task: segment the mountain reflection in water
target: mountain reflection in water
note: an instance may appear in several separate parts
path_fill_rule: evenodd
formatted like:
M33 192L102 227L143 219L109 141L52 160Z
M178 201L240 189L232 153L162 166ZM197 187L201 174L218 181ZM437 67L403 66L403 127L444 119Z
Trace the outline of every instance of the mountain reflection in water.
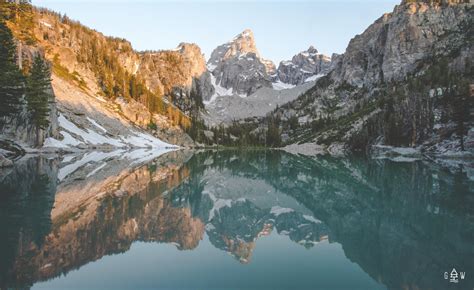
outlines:
M137 160L141 152L88 153L81 156L51 157L30 157L19 161L14 168L0 169L0 288L28 288L38 282L68 279L71 270L79 269L78 275L94 260L97 266L106 255L132 253L132 243L145 242L174 245L180 250L192 250L202 256L192 258L197 268L204 257L199 251L200 246L206 249L205 256L219 269L218 255L223 251L231 255L240 269L256 264L254 271L271 271L272 263L265 264L268 255L257 256L259 245L275 249L270 255L300 258L298 265L288 262L287 273L314 269L323 269L294 280L295 273L286 278L290 289L305 289L318 284L319 275L333 275L333 284L322 285L327 289L447 289L450 284L442 275L454 267L467 273L467 277L457 285L463 289L473 289L474 233L474 183L462 171L453 172L433 164L420 161L401 163L384 160L324 157L310 158L274 151L176 151ZM363 269L349 278L337 273L324 273L323 251L314 256L309 254L319 247L330 254L329 245L340 245L345 256L336 266ZM233 289L252 289L277 278L269 277L263 282L249 274L241 277L243 285L229 285ZM167 288L186 288L186 274L181 281ZM293 244L308 250L308 255L298 256ZM122 289L138 289L131 280ZM213 284L203 281L194 281L199 287ZM287 237L282 251L279 237ZM162 286L151 284L147 288L156 289ZM221 275L228 269L222 264ZM337 284L346 278L348 284ZM168 251L169 257L179 254ZM278 265L279 269L285 270L285 265ZM131 268L131 272L144 270ZM213 285L221 289L225 285Z

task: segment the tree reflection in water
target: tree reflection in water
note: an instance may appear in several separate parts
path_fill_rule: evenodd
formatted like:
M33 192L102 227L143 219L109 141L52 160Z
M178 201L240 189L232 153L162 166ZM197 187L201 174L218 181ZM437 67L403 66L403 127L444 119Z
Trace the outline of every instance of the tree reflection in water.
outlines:
M58 276L104 256L127 251L134 241L173 243L181 250L196 249L206 234L214 247L227 252L243 264L252 263L252 255L258 239L273 232L288 236L291 241L310 248L325 240L340 243L348 259L356 263L375 280L392 289L445 289L448 285L442 274L454 266L472 274L474 257L473 184L463 171L453 172L433 164L421 161L401 163L363 158L337 158L324 156L309 158L276 151L236 151L226 150L195 153L180 151L166 154L146 164L131 166L129 162L112 159L97 173L90 175L97 167L87 165L56 184L58 172L66 165L57 159L31 158L19 162L16 167L0 174L0 217L2 236L7 238L1 240L0 287L22 287Z

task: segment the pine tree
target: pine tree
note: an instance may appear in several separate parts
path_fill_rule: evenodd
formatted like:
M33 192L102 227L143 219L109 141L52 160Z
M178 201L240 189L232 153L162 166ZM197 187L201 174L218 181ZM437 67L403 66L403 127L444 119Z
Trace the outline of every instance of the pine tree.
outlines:
M470 121L470 117L471 99L469 95L469 84L460 80L456 85L456 89L454 91L452 86L450 89L452 92L450 97L452 98L451 102L453 115L453 120L456 124L456 133L459 138L461 151L465 151L464 140L464 136L467 134L468 128L465 124Z
M279 147L281 144L281 136L279 128L280 121L279 119L274 117L270 117L268 121L267 127L266 140L265 145L269 147Z
M51 84L49 68L41 56L36 56L34 59L30 74L27 78L26 94L27 106L32 122L36 127L39 139L40 129L46 129L49 124L49 108L50 94L48 90ZM38 139L37 146L40 143Z
M0 94L0 117L12 116L20 111L22 102L22 96L24 92L24 79L20 71L15 62L16 60L16 48L11 31L4 22L0 20Z

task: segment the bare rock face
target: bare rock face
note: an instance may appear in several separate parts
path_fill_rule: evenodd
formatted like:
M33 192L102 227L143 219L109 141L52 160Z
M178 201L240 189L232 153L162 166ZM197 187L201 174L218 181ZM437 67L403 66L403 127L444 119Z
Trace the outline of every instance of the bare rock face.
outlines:
M215 78L215 85L227 89L231 89L233 94L248 96L260 88L265 87L271 87L271 75L275 73L275 65L271 61L261 58L256 47L254 36L252 31L247 29L237 36L231 41L216 48L212 53L208 63L208 67L210 71Z
M277 70L276 66L271 60L263 59L261 58L260 60L265 66L267 74L272 77L276 76Z
M307 50L299 53L293 57L291 61L285 61L281 62L278 68L277 74L278 78L281 82L290 84L294 85L298 85L303 83L312 76L320 74L327 73L331 65L331 58L325 55L319 53L317 49L311 46Z
M166 50L154 52L145 52L141 54L139 67L137 73L144 78L149 88L153 91L159 90L166 95L171 92L174 87L192 87L193 78L199 78L202 74L206 72L206 62L199 47L195 44L181 43L175 50Z
M214 93L214 89L211 83L211 78L206 66L206 62L200 49L196 44L181 43L177 48L173 50L154 52L146 52L141 55L140 62L137 73L144 78L147 85L150 89L158 94L169 97L183 112L187 113L201 101L196 99L198 95L202 99L209 99Z
M248 53L230 59L218 66L213 72L213 73L216 78L216 83L223 87L228 89L232 88L234 94L244 95L246 96L250 95L260 88L263 87L271 87L271 82L270 78L266 72L266 66L261 62L256 54L252 53Z
M461 5L451 3L464 2L465 1L438 1L443 4L436 4L431 1L403 1L401 5L397 6L393 13L386 14L379 19L364 32L351 40L345 54L337 60L333 77L340 82L346 82L354 86L373 86L378 83L386 81L401 81L409 74L417 70L422 62L429 58L439 58L459 49L464 44L469 41L468 36L463 27L472 25L472 4L467 3Z
M254 36L252 30L247 29L238 35L231 41L227 43L221 45L216 48L212 53L208 63L209 66L218 66L222 62L240 55L248 53L253 53L257 55L259 54L256 46Z
M423 151L441 155L446 155L463 150L459 136L453 130L456 117L452 108L457 106L455 98L447 92L450 86L458 87L461 95L468 94L461 88L473 83L472 62L474 55L472 32L474 13L474 1L438 1L404 1L394 8L393 12L384 15L367 28L362 34L353 37L343 55L333 55L328 74L317 81L315 86L303 96L291 102L287 108L281 108L273 115L278 115L284 123L291 118L296 118L303 123L316 125L313 133L308 130L304 133L308 143L322 145L330 152L340 152L344 150L366 150L370 144L412 147L421 147ZM290 140L296 140L303 135L283 124L283 134L289 135ZM318 127L322 115L327 112L336 125ZM467 132L473 128L472 113L467 112L463 122ZM473 151L468 137L463 139L465 144L464 149Z

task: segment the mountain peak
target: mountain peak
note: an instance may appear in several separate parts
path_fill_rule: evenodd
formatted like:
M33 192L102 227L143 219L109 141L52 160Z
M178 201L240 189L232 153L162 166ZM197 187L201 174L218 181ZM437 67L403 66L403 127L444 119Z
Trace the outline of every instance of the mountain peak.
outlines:
M207 65L208 69L215 78L215 84L226 90L232 89L233 93L243 96L247 96L253 93L257 88L264 87L271 87L270 75L275 74L276 68L272 61L261 58L256 46L253 33L251 29L246 29L237 35L230 41L219 46L212 52Z
M246 29L239 34L234 37L234 40L245 38L254 40L252 39L254 39L254 35L252 30L250 29Z
M249 53L254 53L258 56L259 54L256 45L254 36L253 31L249 29L245 29L245 30L233 38L233 39L230 43L231 46L235 49L236 55L244 54Z
M311 46L307 49L307 52L313 54L317 54L318 52L318 51L313 45L309 45Z
M282 82L293 85L299 85L311 80L316 76L320 74L325 74L329 70L331 62L331 58L319 53L315 47L311 45L308 49L297 54L289 61L282 61L279 66L277 72L278 79Z
M221 45L215 49L212 53L210 58L207 64L214 65L218 65L219 62L224 61L231 58L249 53L252 53L259 57L259 53L257 49L255 41L253 32L249 29L245 29L244 31L234 37L231 41Z

